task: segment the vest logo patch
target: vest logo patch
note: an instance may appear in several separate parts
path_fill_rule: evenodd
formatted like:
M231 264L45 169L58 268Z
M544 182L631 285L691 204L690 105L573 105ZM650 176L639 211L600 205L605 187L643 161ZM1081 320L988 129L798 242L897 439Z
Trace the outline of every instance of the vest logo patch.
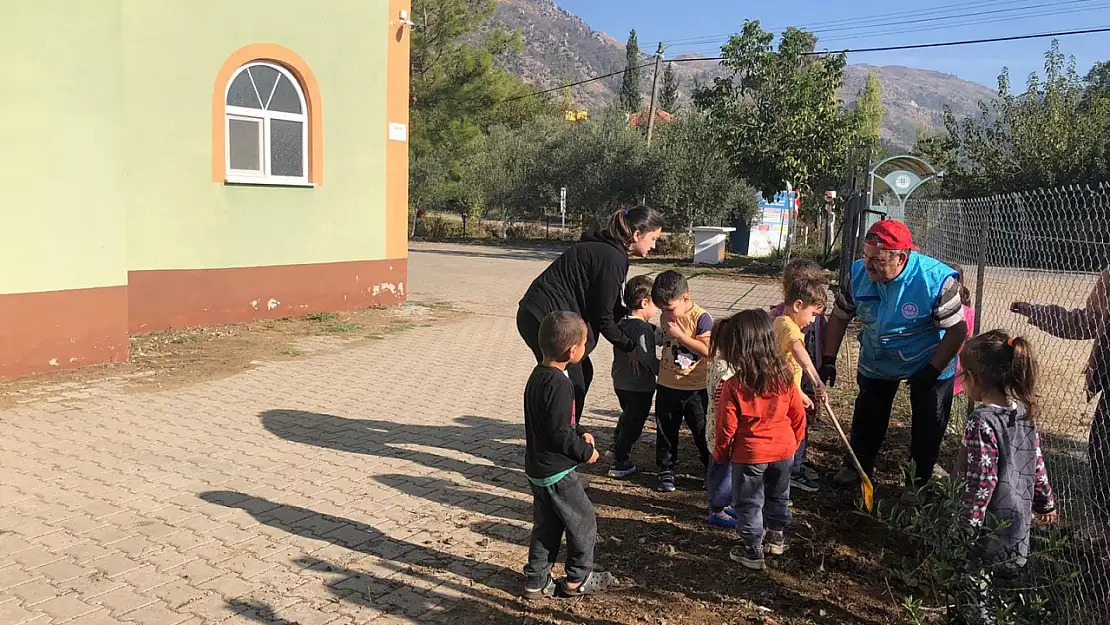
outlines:
M913 319L918 315L919 309L917 305L911 302L909 302L902 305L901 310L902 316L907 319Z

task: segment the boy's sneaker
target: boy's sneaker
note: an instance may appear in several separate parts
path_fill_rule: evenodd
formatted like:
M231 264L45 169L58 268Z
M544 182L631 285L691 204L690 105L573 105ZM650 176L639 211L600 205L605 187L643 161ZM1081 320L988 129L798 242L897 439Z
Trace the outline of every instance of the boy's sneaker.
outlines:
M818 492L820 489L820 483L817 481L810 478L801 471L799 473L792 476L790 481L791 487L805 492L814 493Z
M736 545L730 550L729 557L731 560L739 563L745 567L754 570L761 570L765 569L765 560L762 545L759 544L755 545Z
M857 484L860 482L859 474L851 467L843 467L834 475L833 480L837 485L845 487Z
M731 517L735 519L737 515L736 514L735 508L732 506L727 506L724 510L725 513Z
M546 582L542 588L537 589L525 587L521 596L526 600L538 600L547 597L554 597L556 590L556 583L553 578L549 575Z
M784 531L772 531L768 530L765 535L766 551L772 555L783 555L788 548L786 544Z
M657 490L666 493L675 492L676 489L675 476L672 471L662 471L659 475Z
M604 571L592 571L584 581L574 588L568 588L566 580L561 580L558 586L558 590L559 594L565 597L576 597L601 593L607 590L614 584L615 580L611 573Z
M727 513L726 509L716 512L710 511L707 518L707 523L712 526L728 529L735 529L737 524L735 517Z
M805 476L810 480L819 482L821 478L821 474L813 468L811 464L808 461L803 463L799 469L800 473Z
M636 465L630 461L625 461L623 462L618 462L613 464L608 472L608 476L612 478L624 478L637 473L638 469Z

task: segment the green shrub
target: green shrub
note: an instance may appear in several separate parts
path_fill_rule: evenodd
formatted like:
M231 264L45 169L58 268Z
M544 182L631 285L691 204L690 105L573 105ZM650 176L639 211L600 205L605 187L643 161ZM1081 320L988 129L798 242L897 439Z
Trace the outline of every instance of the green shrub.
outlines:
M693 234L686 232L666 233L658 241L654 253L659 256L672 257L692 258L693 252Z
M505 230L505 234L507 239L528 240L540 239L544 238L544 230L535 223L524 222L522 223L515 223L508 226Z
M927 503L912 506L903 502L877 501L874 517L903 539L908 549L891 567L892 576L910 589L902 604L909 622L916 624L934 622L934 616L944 614L943 622L962 624L1026 625L1070 622L1068 617L1050 604L1050 595L1061 596L1061 589L1073 584L1078 574L1077 567L1062 556L1070 549L1066 532L1055 528L1034 528L1033 542L1026 565L1017 570L981 559L986 546L1004 526L989 514L985 527L973 535L969 529L970 507L965 501L966 481L953 475L935 479L920 494ZM913 464L904 468L906 475L913 475Z
M440 241L462 237L462 224L447 219L439 215L432 214L427 216L420 220L417 230L417 235L427 240L434 241Z
M483 223L480 229L484 231L485 237L493 239L503 240L507 238L505 226L498 222L492 222L488 223Z

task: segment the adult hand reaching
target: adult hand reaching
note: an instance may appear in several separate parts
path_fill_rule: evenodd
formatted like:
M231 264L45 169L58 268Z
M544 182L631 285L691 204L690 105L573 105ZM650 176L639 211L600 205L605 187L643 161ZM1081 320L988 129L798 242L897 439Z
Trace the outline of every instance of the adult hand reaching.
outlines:
M827 356L826 357L825 361L818 370L820 381L828 387L834 387L837 376L837 372L835 362L835 358Z
M636 355L635 351L626 353L626 357L629 359L630 371L634 377L638 377L642 374L643 367Z

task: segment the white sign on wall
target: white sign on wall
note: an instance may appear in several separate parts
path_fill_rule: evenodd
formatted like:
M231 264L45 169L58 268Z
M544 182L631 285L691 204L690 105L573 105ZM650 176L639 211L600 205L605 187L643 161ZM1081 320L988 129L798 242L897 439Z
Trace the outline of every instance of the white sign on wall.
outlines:
M407 141L407 126L406 124L391 122L389 125L389 140L403 142Z

